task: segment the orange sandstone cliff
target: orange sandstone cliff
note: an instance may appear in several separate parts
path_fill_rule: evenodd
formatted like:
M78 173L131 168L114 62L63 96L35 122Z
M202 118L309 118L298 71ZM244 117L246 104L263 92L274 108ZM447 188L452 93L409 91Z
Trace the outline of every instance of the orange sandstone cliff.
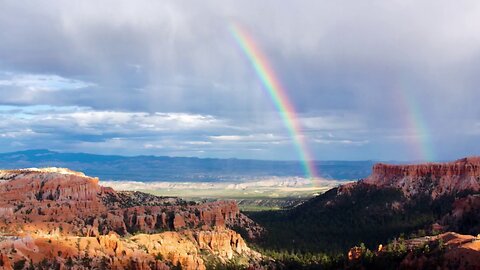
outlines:
M406 196L410 196L423 193L429 195L433 198L436 198L443 195L456 193L464 191L480 191L480 157L468 157L453 162L437 163L431 163L411 165L392 165L379 163L373 166L372 174L363 182L382 187L392 187L401 189Z
M430 163L410 165L392 165L379 163L373 166L372 174L367 178L356 183L346 185L339 188L340 192L346 192L358 185L366 184L381 188L395 188L400 190L404 194L406 198L414 198L417 196L426 196L430 197L432 201L443 199L449 205L443 205L442 208L450 209L448 213L439 218L438 222L445 227L445 229L476 235L480 232L480 214L480 157L467 157L452 162L436 163Z
M263 229L239 211L237 204L232 201L221 201L199 204L175 198L159 197L139 192L118 192L110 188L99 186L97 178L88 177L81 173L59 168L7 170L0 171L0 269L23 269L22 266L40 269L167 269L178 267L185 269L205 269L209 262L205 258L221 264L236 258L242 258L247 265L256 259L261 258L259 254L249 249L241 236L230 228L241 225L253 239L263 233Z
M251 226L250 234L253 238L263 230L241 213L235 201L219 201L200 204L189 202L176 198L159 197L139 192L117 192L110 188L99 186L97 178L92 178L79 173L66 170L56 171L50 168L45 170L32 169L7 171L0 171L0 228L7 231L13 228L10 224L22 227L22 230L29 231L34 227L38 229L60 229L63 235L98 236L113 231L120 235L142 232L149 233L165 230L177 230L198 228L207 229L215 227L229 227L237 225Z
M400 190L404 197L392 205L392 209L400 212L409 210L403 209L403 205L413 206L418 203L436 208L436 223L430 224L431 228L422 232L444 232L437 235L427 236L404 240L395 240L386 247L381 245L368 256L379 257L378 261L391 260L392 253L396 256L405 251L404 256L395 269L480 269L480 157L468 157L451 162L408 165L393 165L380 163L373 166L372 174L363 180L341 186L338 190L338 194L350 194L357 188L372 188L376 189L391 188ZM365 257L365 249L361 247L352 247L348 254L348 258L352 263L352 269L362 269L354 262L361 262Z

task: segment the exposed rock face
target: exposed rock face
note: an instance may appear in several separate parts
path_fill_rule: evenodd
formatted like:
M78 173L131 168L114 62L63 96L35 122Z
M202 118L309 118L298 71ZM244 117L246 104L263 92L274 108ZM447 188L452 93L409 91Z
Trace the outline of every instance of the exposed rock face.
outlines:
M57 171L50 169L46 171L38 169L26 170L0 171L0 179L3 180L0 184L0 194L2 194L1 201L23 201L27 202L34 201L52 200L57 201L93 201L97 198L97 194L102 190L98 183L98 178L87 177L81 173L71 172L65 169Z
M452 194L464 191L480 191L480 157L470 157L447 163L432 163L413 165L399 165L377 164L373 166L372 175L363 181L366 183L384 187L392 187L401 189L407 197L422 193L430 195L433 199L446 194Z
M222 231L203 231L195 232L194 236L201 249L206 249L210 250L214 253L224 258L233 259L234 254L238 254L249 253L250 251L243 239L239 234L233 231L229 230Z
M444 252L436 256L429 254L421 256L415 255L414 252L410 252L401 263L400 267L403 269L466 269L480 269L480 240L476 237L469 235L463 235L451 232L449 232L437 236L431 237L425 242L420 241L415 245L423 245L427 244L430 246L438 245L439 241L441 241Z
M260 258L260 254L249 249L238 234L228 229L220 229L209 231L195 231L196 238L189 234L174 232L166 232L158 234L141 234L125 239L119 237L115 234L93 237L62 236L58 237L34 235L17 238L11 237L0 242L0 269L13 269L12 265L24 260L27 266L44 267L41 269L70 269L74 264L77 269L130 269L153 270L168 269L172 266L178 266L182 269L195 270L206 270L205 262L200 253L204 251L225 261L237 256L247 256L253 258ZM202 236L208 235L207 240Z
M396 165L378 164L374 166L372 175L365 179L334 188L282 214L254 213L250 216L268 228L267 242L274 242L276 246L307 246L312 250L344 250L362 242L371 247L401 234L408 235L417 233L421 230L427 232L455 231L464 234L478 234L480 229L480 158L466 158L454 162L446 163L431 163L415 165ZM289 228L287 237L281 237L287 227ZM320 235L314 237L316 231ZM353 250L351 256L356 257Z
M347 254L348 260L356 260L360 258L361 258L362 254L362 249L359 247L354 247L350 249Z
M88 263L93 267L109 266L102 269L169 269L169 266L180 266L184 269L205 269L205 263L200 255L200 250L205 250L209 254L225 261L237 256L259 257L258 253L251 251L239 234L227 228L245 224L253 228L251 235L253 236L262 231L254 222L242 214L234 201L220 201L198 204L175 198L165 198L138 192L119 192L98 185L98 180L67 169L49 168L0 171L0 255L0 269L12 269L8 266L23 260L36 264L45 259L50 263L63 267L73 259L75 264ZM151 235L139 235L124 239L134 233L148 233ZM3 234L12 238L2 238ZM2 254L12 254L8 258Z
M477 235L480 231L480 194L470 194L470 195L463 197L455 199L452 204L452 208L450 212L441 219L440 223L447 226L449 230L463 233Z
M451 162L439 163L431 163L412 165L401 165L375 164L371 175L362 181L345 185L339 188L340 193L350 192L353 189L357 188L361 185L371 185L382 188L393 188L398 189L403 193L407 200L415 198L419 195L425 195L430 197L430 203L437 205L439 215L436 220L442 228L467 234L477 234L480 229L480 157L468 157ZM399 204L398 208L401 209L403 205Z
M0 228L7 230L12 227L6 224L14 223L22 227L27 232L29 229L51 231L60 225L62 234L93 236L108 234L111 230L121 235L139 232L152 233L165 230L177 230L197 228L207 229L215 227L223 228L241 224L247 224L249 219L240 212L237 204L233 201L220 201L198 204L175 198L164 198L138 192L117 192L112 189L99 186L97 178L88 177L83 174L64 169L49 168L47 169L33 169L0 171L0 224ZM262 230L255 227L254 223L250 221L249 226L253 228L252 237L256 236Z
M382 264L372 266L372 261L390 261L392 256L403 256L397 263L394 259L389 266L389 269L476 269L480 269L480 238L470 235L464 235L452 232L449 232L434 236L427 236L405 240L401 243L390 244L390 248L384 248L381 244L377 251L370 252L369 267L376 269ZM365 269L360 263L366 254L367 250L359 247L350 248L348 255L350 265L346 265L344 269ZM397 246L397 250L391 250L393 246ZM401 246L405 249L399 248Z

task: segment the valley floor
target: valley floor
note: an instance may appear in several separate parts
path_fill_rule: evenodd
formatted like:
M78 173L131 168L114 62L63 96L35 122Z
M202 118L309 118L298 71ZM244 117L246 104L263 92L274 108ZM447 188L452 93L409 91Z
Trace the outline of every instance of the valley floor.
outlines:
M247 211L277 210L291 208L334 187L348 182L349 181L326 180L310 180L298 177L272 177L259 180L253 180L249 182L146 182L124 181L102 181L101 185L113 187L118 190L132 190L144 192L159 196L180 197L189 200L197 201L221 199L222 200L236 200L241 210Z

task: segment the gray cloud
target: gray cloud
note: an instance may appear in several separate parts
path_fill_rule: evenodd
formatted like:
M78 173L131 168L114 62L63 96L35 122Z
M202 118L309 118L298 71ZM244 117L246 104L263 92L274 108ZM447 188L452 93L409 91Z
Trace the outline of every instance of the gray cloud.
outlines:
M14 110L30 111L29 118L19 118L19 112L1 111L1 147L5 150L33 148L43 144L54 149L135 154L147 153L253 157L290 159L296 158L283 123L255 73L229 32L229 25L234 21L247 29L270 61L296 109L315 156L320 159L423 159L414 148L420 145L414 141L428 141L435 151L435 159L450 159L480 151L475 141L478 137L480 47L480 4L475 1L371 1L201 1L82 1L77 3L56 1L1 1L0 9L0 101ZM194 128L172 116L192 117L203 124ZM270 144L258 138L269 134L273 137ZM242 140L221 140L217 138L242 138ZM40 110L36 106L50 106Z

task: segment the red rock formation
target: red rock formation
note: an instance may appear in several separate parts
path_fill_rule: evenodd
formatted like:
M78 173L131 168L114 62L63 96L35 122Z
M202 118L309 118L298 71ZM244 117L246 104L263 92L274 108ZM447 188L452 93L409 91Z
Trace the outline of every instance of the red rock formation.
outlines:
M176 198L164 198L137 192L117 192L110 188L105 188L98 185L98 179L65 169L49 168L0 171L0 270L11 269L12 264L25 260L27 264L41 264L45 258L49 264L42 269L53 268L65 269L67 264L84 265L75 269L88 269L95 267L106 269L169 269L168 264L186 269L206 269L199 250L203 250L222 261L226 261L236 256L246 256L250 258L258 258L259 254L249 249L240 235L226 228L246 223L257 232L263 231L256 224L241 213L235 201L221 201L199 204L186 202ZM137 232L152 233L148 235L137 235L128 239L120 238ZM158 234L158 231L174 230ZM10 235L6 239L1 235Z
M480 238L470 235L464 235L452 232L448 232L434 236L427 236L405 240L401 244L405 249L396 249L391 246L400 245L400 242L389 244L390 248L386 248L380 245L377 251L370 253L370 256L379 257L378 261L386 261L391 260L392 256L399 256L402 252L406 253L398 265L395 261L391 261L390 269L397 269L480 269ZM349 250L348 254L349 264L345 265L345 269L365 269L356 263L361 263L364 255L366 255L367 250L360 247L354 247ZM372 260L372 257L366 261Z
M51 264L57 264L62 270L70 260L81 269L139 269L143 270L164 269L171 269L168 265L175 266L181 266L181 269L199 270L206 269L205 264L200 251L221 260L226 261L239 256L247 258L260 258L260 254L249 249L238 234L228 229L221 229L209 231L189 231L185 233L169 232L148 235L142 234L125 239L119 237L115 234L95 237L86 237L64 236L58 237L35 235L18 238L11 238L0 242L0 269L10 269L14 263L24 260L28 264L39 265L46 259Z
M31 201L36 201L48 199L58 201L68 201L72 200L79 201L86 201L95 200L101 188L98 184L98 178L87 177L82 173L74 172L66 169L48 168L43 170L39 169L11 170L0 171L0 177L3 181L0 185L0 194L2 194L2 201L14 200Z
M446 215L441 218L440 223L442 226L454 231L460 231L464 233L474 234L478 234L480 231L480 223L476 221L480 220L480 194L471 194L461 198L456 198L452 205L451 211Z
M235 254L242 254L250 251L243 239L239 234L233 231L229 230L217 230L215 231L199 231L194 233L194 236L197 242L201 249L206 249L220 256L225 258L232 259Z
M466 190L480 191L480 157L469 157L452 162L444 163L431 163L412 165L390 165L381 163L374 165L372 173L364 182L370 184L385 187L392 187L399 188L408 196L422 193L429 194L434 198L438 197L442 195L455 193Z
M437 246L440 241L444 252L435 252L419 256L412 251L408 253L401 263L400 269L422 269L426 268L430 269L434 267L437 269L480 269L480 242L478 238L470 235L463 235L451 232L448 232L437 236L427 237L428 241L418 241L415 239L408 241L417 241L417 248L426 244L430 246Z
M359 247L352 247L348 252L347 256L348 260L355 260L359 259L362 255L362 249Z
M239 224L246 224L249 219L240 212L235 201L220 201L201 204L190 203L174 198L164 198L137 192L117 192L110 188L105 188L98 185L98 179L88 177L83 174L64 169L48 168L50 169L33 169L0 171L0 228L9 229L8 223L14 223L21 226L23 231L28 229L51 231L61 223L61 234L92 236L108 234L111 230L121 235L129 233L143 232L152 233L162 230L179 230L191 228L200 228L207 229L215 227L232 227ZM263 231L251 221L246 231L252 228L251 237L257 236Z

